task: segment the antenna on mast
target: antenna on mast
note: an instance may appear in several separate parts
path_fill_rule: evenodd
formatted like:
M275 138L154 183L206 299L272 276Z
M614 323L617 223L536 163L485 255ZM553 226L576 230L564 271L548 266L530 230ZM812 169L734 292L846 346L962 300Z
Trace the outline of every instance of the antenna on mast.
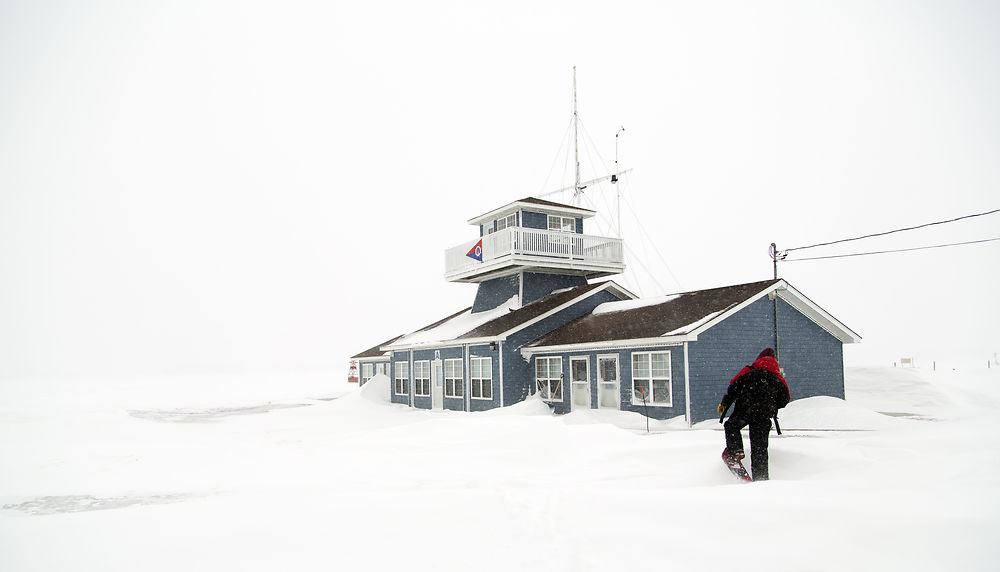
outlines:
M620 174L618 156L618 146L620 133L626 130L622 125L615 136L615 174L612 175L610 181L613 184L617 184L619 179ZM618 238L622 238L621 221L621 211L620 207L621 197L621 190L616 186L616 209Z

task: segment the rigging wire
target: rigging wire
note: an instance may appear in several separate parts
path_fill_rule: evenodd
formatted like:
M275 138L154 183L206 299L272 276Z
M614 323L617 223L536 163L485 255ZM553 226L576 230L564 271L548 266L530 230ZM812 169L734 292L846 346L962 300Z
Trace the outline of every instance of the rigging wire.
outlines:
M639 256L636 251L623 241L623 247L630 258L630 261L642 268L662 294L666 291L656 278L652 271L642 263L643 257ZM611 223L604 211L599 210L592 197L585 193L581 195L587 206L595 210L598 221L603 224L607 228L611 228ZM643 292L640 281L631 273L627 272L622 275L622 284L641 297L643 296Z
M598 220L604 224L607 229L616 229L621 232L608 218L608 214L618 208L609 206L607 192L598 193L580 193L581 203L586 202L597 214ZM644 251L651 248L678 287L683 289L682 285L670 267L665 258L641 222L625 193L620 193L642 235ZM589 165L603 165L605 172L612 172L582 120L577 113L575 120L582 135L584 151ZM662 294L668 292L657 279L654 273L642 262L643 258L637 255L636 251L623 241L623 247L634 263L645 272ZM568 176L569 160L569 152L567 147L564 175L564 179ZM633 276L632 280L637 285L633 288L641 296L642 294L638 279ZM604 205L604 209L599 208L595 202L596 196L591 195L600 195L600 199ZM564 135L563 142L568 141L568 133L575 118L571 118L570 124L567 128L567 135ZM603 182L594 184L594 189L606 190ZM574 197L577 193L571 185L566 191L574 190ZM628 272L622 278L628 280ZM609 236L615 233L607 230ZM623 183L619 179L618 186ZM596 154L597 161L593 160Z
M544 193L549 181L565 147L568 155L568 141L570 130L572 126L572 118L571 116L561 140L560 146L557 151L553 160L552 164L539 193Z
M643 244L643 253L647 252L647 247L651 248L678 287L683 291L683 286L670 267L662 253L641 221L626 194L622 192L621 196L625 203L644 239ZM610 172L607 164L586 128L581 122L584 138L590 145L606 172ZM656 284L662 293L667 293L666 289L657 281L654 275L646 266L639 262L643 269ZM614 209L607 204L608 197L602 193L605 206L610 213ZM615 228L610 223L608 228ZM632 250L627 245L626 250ZM619 185L623 183L619 181Z
M671 277L681 290L683 290L683 286L672 270L659 249L655 244L634 209L629 198L623 194L623 200L633 217L637 226L645 237L646 242L652 246L653 250L657 255ZM662 293L667 293L664 289Z
M656 278L652 271L644 264L642 262L642 258L636 255L634 250L623 242L623 246L626 252L631 256L631 260L641 267L659 290L661 294L667 292L660 282ZM642 296L641 288L640 290L639 295ZM636 282L638 285L638 281L636 278Z
M911 227L903 228L856 237L837 240L805 246L784 249L780 252L786 254L793 251L837 244L869 238L888 235L895 233L919 229L931 226L945 224L971 218L983 216L1000 212L1000 208L989 211L967 215L947 220L933 222Z
M782 262L794 262L830 259L874 255L881 254L905 252L933 249L965 245L985 243L996 241L1000 241L1000 237L993 238L928 246L886 250L857 253L811 257L794 259L778 259Z
M647 247L651 247L675 282L680 288L680 283L675 276L659 250L653 241L630 205L627 205L637 225L646 239L642 241L643 253L647 252ZM668 293L648 266L643 263L645 256L640 256L638 252L629 246L627 242L623 241L623 248L630 257L630 261L640 267L654 284L661 294ZM593 194L582 193L582 197L587 206L596 212L596 218L607 229L612 229L613 225L605 211L598 209ZM634 287L630 286L639 296L643 295L640 283L637 277L631 277L630 281L634 283ZM605 201L604 193L600 193ZM629 276L627 272L624 276ZM623 184L620 180L619 184Z

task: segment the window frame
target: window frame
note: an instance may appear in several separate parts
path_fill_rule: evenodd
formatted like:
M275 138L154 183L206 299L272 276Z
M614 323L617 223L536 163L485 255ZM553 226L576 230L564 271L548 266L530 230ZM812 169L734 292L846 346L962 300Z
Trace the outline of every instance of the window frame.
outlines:
M375 363L361 363L361 383L363 384L370 380L375 374Z
M443 360L443 376L445 385L444 394L445 398L464 398L464 393L463 360L460 358L448 358ZM449 372L449 365L457 366L457 372L453 370Z
M576 218L559 215L551 215L547 215L547 230L553 232L576 233ZM554 229L552 223L555 219L559 221L558 225ZM567 221L569 221L569 227L567 230Z
M409 361L397 361L393 369L394 377L394 391L396 395L400 395L409 396Z
M562 386L562 356L537 356L535 359L535 374L536 388L542 400L548 402L564 402L565 392ZM552 369L551 364L554 360L558 365L559 375L555 377L551 376ZM542 378L539 374L539 367L543 361L546 365L546 375ZM553 382L555 385L555 391L553 391ZM553 393L558 393L558 396L554 396ZM543 380L545 385L543 390Z
M658 407L672 407L673 396L672 381L672 358L670 350L652 350L632 352L631 357L631 401L633 405L642 405ZM653 367L653 355L666 355L666 376L657 375ZM648 375L642 376L638 375L637 359L646 358L648 362ZM637 382L645 382L650 391L644 404L641 394L637 394ZM654 399L657 393L655 383L665 384L666 398L658 401Z
M507 228L517 227L517 216L515 212L495 220L495 231L498 232Z
M415 397L430 397L430 360L414 360L413 365L413 388Z
M488 401L492 401L492 357L470 356L470 399ZM477 363L480 375L476 377ZM479 396L476 395L478 389Z

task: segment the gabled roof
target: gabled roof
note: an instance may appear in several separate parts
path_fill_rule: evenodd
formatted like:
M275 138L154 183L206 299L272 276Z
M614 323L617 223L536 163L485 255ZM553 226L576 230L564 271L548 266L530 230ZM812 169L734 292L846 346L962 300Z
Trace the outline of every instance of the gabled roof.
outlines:
M599 306L592 312L548 333L525 345L523 352L528 354L570 346L608 346L617 344L692 341L700 334L756 300L773 292L844 343L860 342L859 336L813 303L783 280L778 279L696 291L655 298L606 303Z
M454 314L417 331L399 338L382 346L383 350L441 347L458 343L473 343L502 340L511 334L540 320L566 307L604 290L612 291L622 298L635 298L632 294L610 280L557 291L520 308L516 296L494 309L476 313L472 313L470 308Z
M377 345L351 357L350 359L378 358L387 357L387 352L381 350L381 347L390 344L403 336L396 336L396 337Z
M512 212L524 208L531 210L555 214L562 214L589 218L596 215L596 211L579 207L545 200L532 197L528 197L513 202L468 220L467 223L475 225L480 224L485 221L493 219L503 213Z
M583 285L552 293L521 308L482 325L462 335L457 339L464 339L500 336L536 318L581 296L588 295L599 288L607 286L608 282L602 282Z

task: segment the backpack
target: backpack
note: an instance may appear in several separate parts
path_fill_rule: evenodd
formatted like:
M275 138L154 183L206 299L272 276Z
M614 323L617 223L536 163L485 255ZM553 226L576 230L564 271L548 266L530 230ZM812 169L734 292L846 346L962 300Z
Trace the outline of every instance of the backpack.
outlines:
M736 398L737 405L744 407L752 413L757 414L770 418L777 414L777 410L786 406L789 401L789 393L784 383L773 372L748 365L749 371L738 378L734 383L733 392Z

